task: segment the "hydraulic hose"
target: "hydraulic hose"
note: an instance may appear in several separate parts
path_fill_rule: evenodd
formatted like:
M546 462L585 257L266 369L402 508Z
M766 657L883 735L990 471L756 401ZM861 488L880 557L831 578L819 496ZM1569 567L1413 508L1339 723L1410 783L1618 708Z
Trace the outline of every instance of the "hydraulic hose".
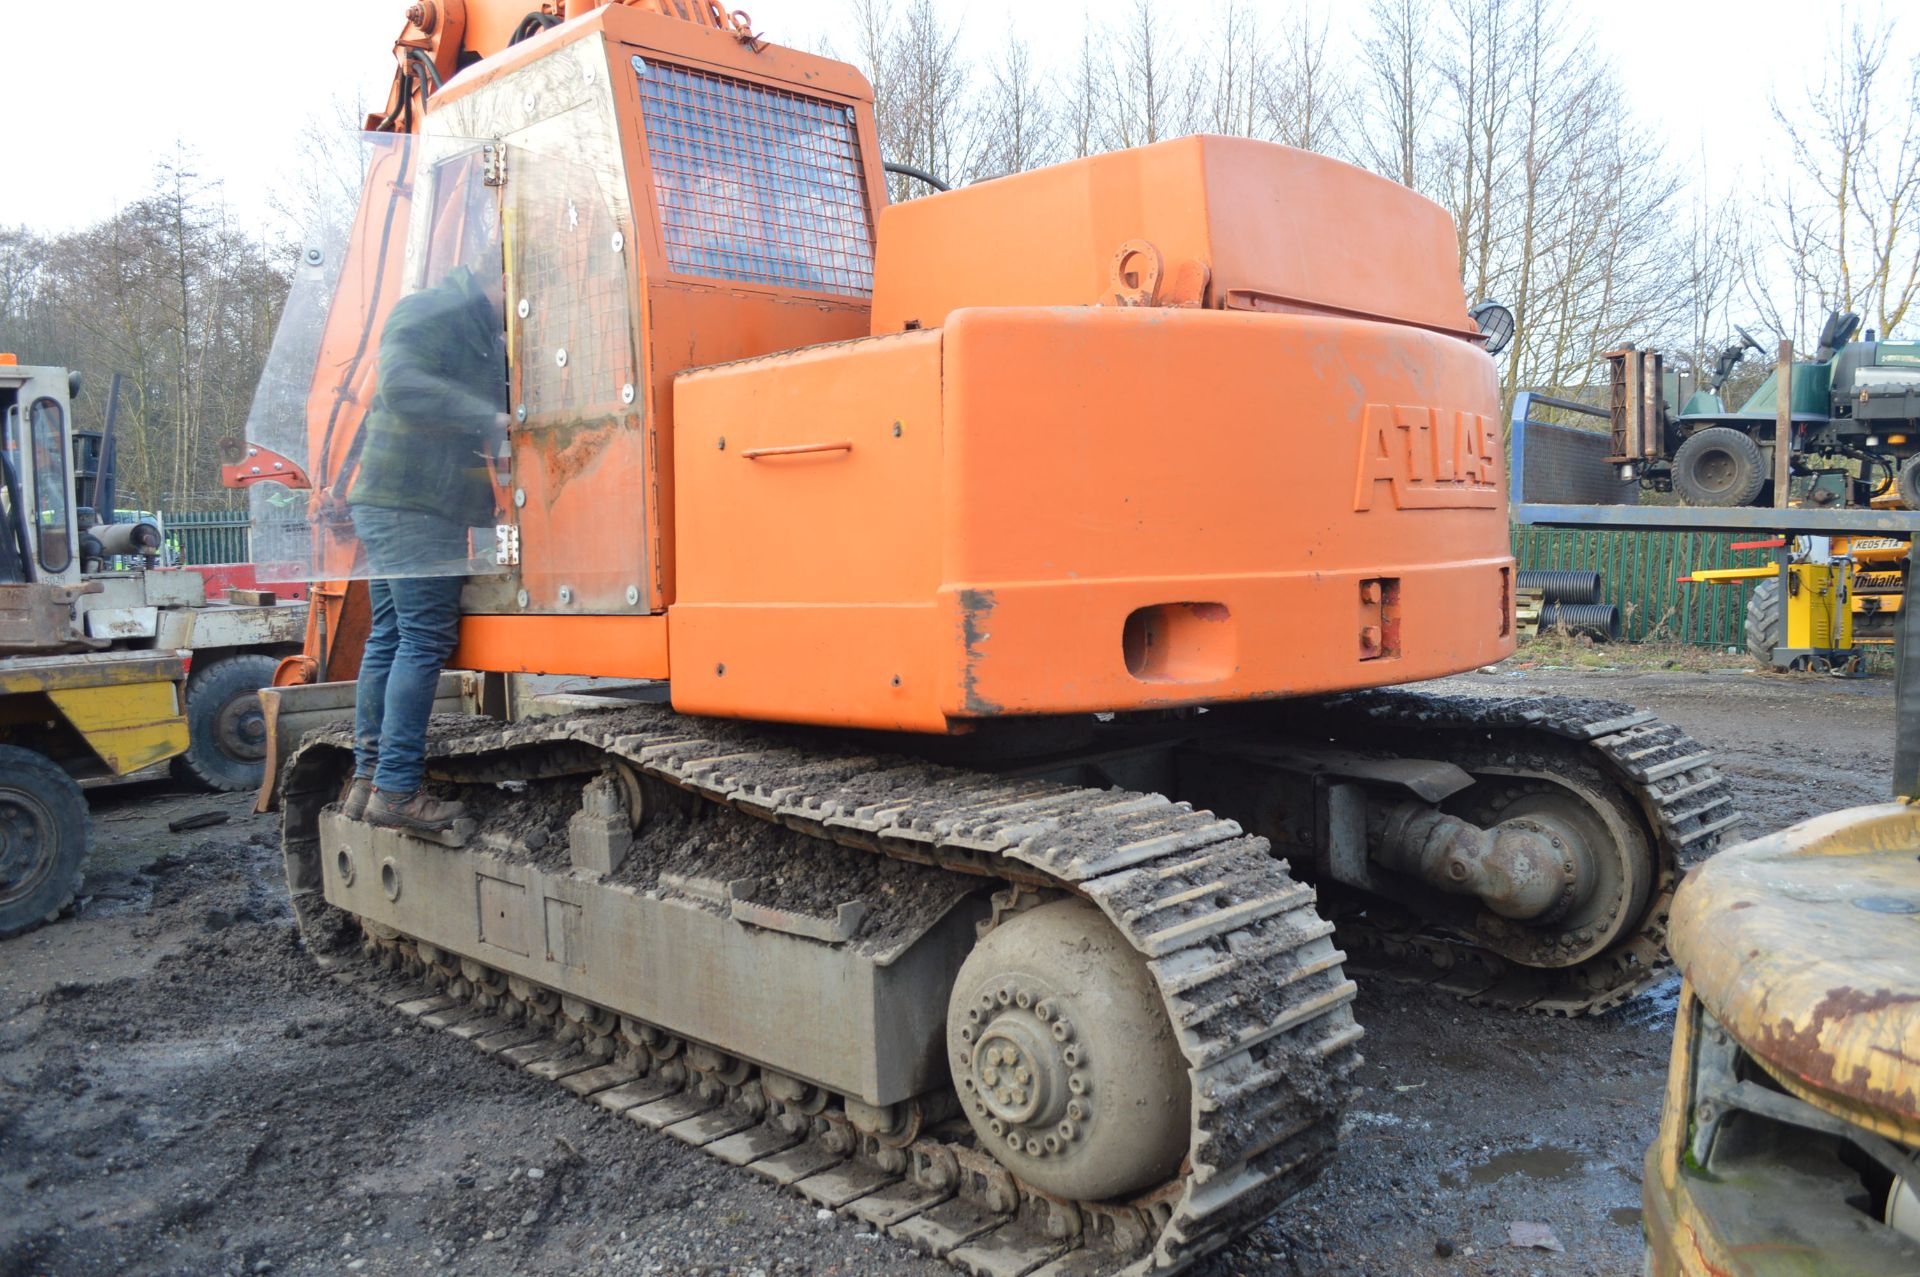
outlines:
M887 173L909 177L922 182L941 192L946 192L952 190L948 183L926 170L913 166L886 160L882 166Z

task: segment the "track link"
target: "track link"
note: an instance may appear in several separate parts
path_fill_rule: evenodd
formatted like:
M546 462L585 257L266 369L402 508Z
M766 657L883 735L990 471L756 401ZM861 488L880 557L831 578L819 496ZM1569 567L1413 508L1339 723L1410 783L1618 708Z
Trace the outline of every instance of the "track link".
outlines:
M1524 748L1528 742L1548 741L1578 747L1628 795L1644 816L1659 861L1656 886L1638 930L1593 960L1563 969L1540 969L1515 963L1452 932L1429 928L1406 931L1381 928L1364 915L1340 919L1340 941L1352 951L1355 973L1423 985L1491 1006L1554 1015L1600 1014L1617 1007L1659 980L1667 967L1665 944L1669 905L1685 864L1711 855L1742 817L1735 808L1731 785L1712 764L1710 752L1674 725L1623 703L1562 697L1498 699L1388 691L1338 697L1317 710L1316 721L1334 739L1368 744L1419 737L1471 737Z
M726 1043L695 1044L396 933L363 929L323 899L319 817L338 795L351 744L345 731L310 739L289 767L283 799L289 887L314 953L356 983L372 979L361 954L431 983L381 987L382 999L647 1126L663 1129L984 1277L1060 1277L1177 1272L1249 1229L1314 1180L1330 1158L1361 1035L1350 1010L1355 991L1310 887L1295 882L1264 839L1245 835L1238 825L1158 795L1090 789L953 770L914 760L821 752L805 737L638 708L503 726L477 721L431 743L429 764L444 770L486 759L533 759L554 748L595 751L648 777L790 831L800 856L810 840L982 876L1003 885L995 903L1012 904L1023 887L1077 895L1097 905L1144 960L1187 1064L1193 1099L1188 1154L1179 1177L1128 1203L1059 1201L1017 1180L980 1147L963 1120L880 1133L856 1127L841 1096L796 1098L790 1081L725 1056Z

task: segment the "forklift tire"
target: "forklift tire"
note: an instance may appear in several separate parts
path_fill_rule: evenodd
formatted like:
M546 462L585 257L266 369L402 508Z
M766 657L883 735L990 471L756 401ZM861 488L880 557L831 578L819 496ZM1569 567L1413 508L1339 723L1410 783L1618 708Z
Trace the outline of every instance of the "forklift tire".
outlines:
M0 745L0 940L54 920L71 903L81 883L88 847L88 810L81 788L63 769L41 754L16 747Z
M1920 452L1903 460L1898 470L1895 481L1896 490L1902 505L1909 510L1920 510Z
M1686 506L1733 507L1749 505L1759 496L1768 479L1760 449L1746 433L1729 427L1712 427L1693 434L1677 449L1672 462L1672 486Z
M1749 655L1762 666L1771 669L1774 665L1774 654L1783 640L1779 579L1775 577L1762 580L1749 598L1745 622L1745 637Z
M260 688L272 685L278 659L253 652L220 657L204 665L196 663L186 684L185 710L189 731L189 750L171 760L173 778L184 784L220 792L257 791L264 776L267 741L264 717L257 693Z

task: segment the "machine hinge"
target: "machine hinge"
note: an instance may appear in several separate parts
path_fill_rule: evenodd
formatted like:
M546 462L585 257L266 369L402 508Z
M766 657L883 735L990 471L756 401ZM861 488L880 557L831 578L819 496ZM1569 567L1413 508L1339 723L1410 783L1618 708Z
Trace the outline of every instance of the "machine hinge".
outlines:
M505 185L507 177L507 164L506 147L504 142L497 140L483 146L483 185L487 187L499 187Z
M495 562L497 566L518 566L520 562L520 533L516 524L498 524L496 528Z

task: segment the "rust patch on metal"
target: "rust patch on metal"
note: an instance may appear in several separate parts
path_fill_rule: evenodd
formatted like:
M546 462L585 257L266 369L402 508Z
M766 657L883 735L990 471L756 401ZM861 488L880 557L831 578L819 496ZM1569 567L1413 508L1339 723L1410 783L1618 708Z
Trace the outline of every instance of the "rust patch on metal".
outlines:
M1828 1026L1837 1022L1864 1020L1893 1007L1920 1002L1920 995L1886 988L1868 991L1845 987L1830 990L1815 1007L1805 1027L1794 1027L1790 1021L1777 1021L1761 1030L1757 1056L1767 1065L1784 1071L1823 1091L1837 1091L1856 1102L1904 1113L1914 1111L1914 1087L1900 1089L1874 1084L1872 1070L1863 1053L1850 1060L1846 1032L1834 1035L1838 1052L1825 1044Z
M964 654L962 673L963 706L971 713L981 715L995 715L1003 712L1003 706L979 694L977 668L985 656L984 644L992 636L986 625L997 603L994 593L989 590L962 589L958 594L961 610L961 626Z
M544 478L549 491L557 495L569 481L590 467L611 443L613 428L603 421L543 431L536 434L536 451L543 461Z

